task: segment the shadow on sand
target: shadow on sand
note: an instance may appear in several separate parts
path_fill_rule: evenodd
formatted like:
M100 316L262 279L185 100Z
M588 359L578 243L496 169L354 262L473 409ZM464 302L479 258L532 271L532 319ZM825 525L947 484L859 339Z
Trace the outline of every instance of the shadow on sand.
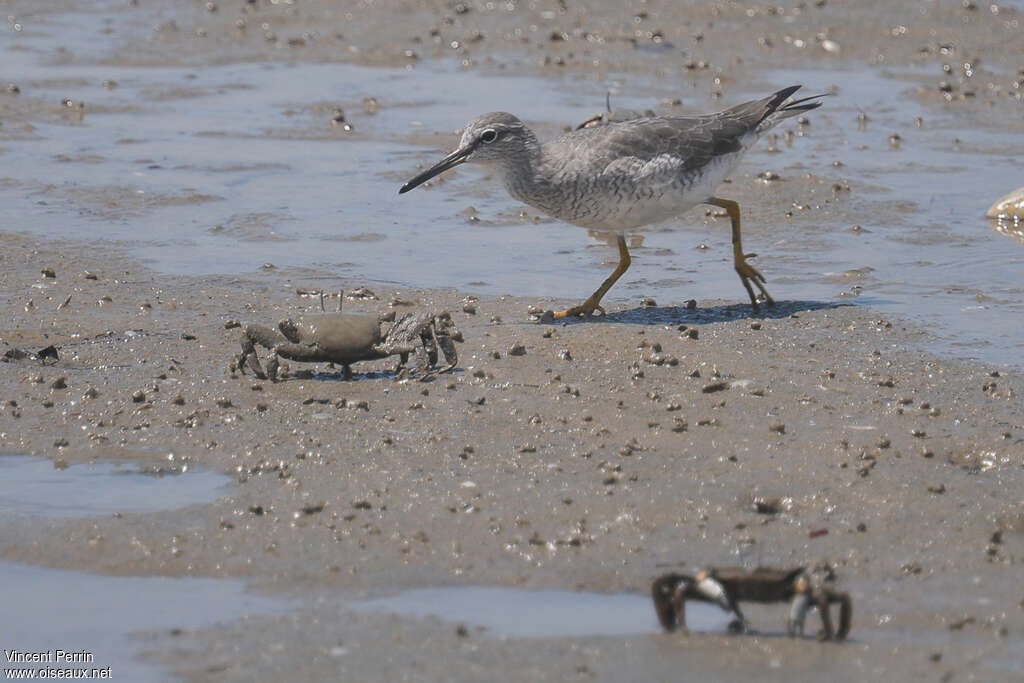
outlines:
M609 313L600 317L560 319L551 324L613 323L651 325L705 324L748 319L752 320L775 319L785 318L803 312L843 307L855 305L847 302L795 301L780 301L771 306L762 305L756 311L748 304L731 304L706 307L689 308L685 306L651 307L638 307Z

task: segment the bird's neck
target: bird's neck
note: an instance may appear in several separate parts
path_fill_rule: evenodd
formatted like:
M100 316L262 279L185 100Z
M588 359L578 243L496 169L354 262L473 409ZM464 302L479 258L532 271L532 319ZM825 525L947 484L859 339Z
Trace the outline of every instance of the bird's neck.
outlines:
M540 144L532 133L528 132L522 149L516 155L503 158L501 165L501 172L504 184L508 192L515 198L526 203L533 205L531 198L535 197L539 186L543 185L542 162L542 152Z

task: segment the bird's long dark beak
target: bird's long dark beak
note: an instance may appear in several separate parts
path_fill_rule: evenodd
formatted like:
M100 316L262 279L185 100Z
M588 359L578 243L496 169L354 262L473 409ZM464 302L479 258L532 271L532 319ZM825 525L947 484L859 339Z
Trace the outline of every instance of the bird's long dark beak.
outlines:
M399 195L411 190L443 172L463 163L474 150L472 145L460 148L448 155L435 165L406 182L399 190Z

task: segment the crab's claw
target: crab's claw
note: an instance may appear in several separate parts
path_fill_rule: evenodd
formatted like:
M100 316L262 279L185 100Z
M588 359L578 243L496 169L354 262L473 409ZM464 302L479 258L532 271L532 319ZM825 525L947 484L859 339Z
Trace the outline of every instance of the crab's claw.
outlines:
M436 345L442 351L447 365L438 372L446 372L455 368L458 363L458 357L454 341L447 329L443 329L438 333L436 324L432 331ZM437 319L437 324L440 325L442 321ZM449 317L448 323L451 324Z
M708 600L718 605L725 611L732 611L732 607L725 590L721 583L717 580L708 576L699 579L694 589Z

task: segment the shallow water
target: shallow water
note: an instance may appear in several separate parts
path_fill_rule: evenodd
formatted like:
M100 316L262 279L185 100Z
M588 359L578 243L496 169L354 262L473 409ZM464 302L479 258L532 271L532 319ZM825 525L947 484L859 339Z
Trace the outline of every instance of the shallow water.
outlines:
M92 654L93 662L68 664L61 662L11 665L4 656L2 670L17 668L43 668L64 669L72 667L110 668L110 679L126 681L168 681L168 674L157 667L135 658L146 648L145 640L134 636L137 632L167 629L193 629L242 618L247 615L280 613L290 608L287 601L253 595L246 592L242 581L223 579L148 577L113 577L66 570L51 569L0 561L0 582L4 589L3 649L27 652L53 652L58 649Z
M134 512L141 513L175 509L216 499L230 478L210 471L192 470L178 474L153 474L139 469L138 464L88 463L59 468L50 459L15 455L0 455L0 514L55 517L80 517Z
M460 169L432 187L397 197L399 185L456 143L455 129L484 110L509 110L524 116L545 137L600 110L609 87L617 107L647 107L681 93L688 106L716 107L684 81L628 73L599 82L575 76L540 78L434 63L411 70L317 63L247 63L191 69L52 63L58 46L91 58L104 55L92 38L103 26L97 15L62 15L5 45L5 78L22 84L23 96L86 101L85 114L35 123L33 139L5 141L4 165L18 172L0 180L6 229L45 238L119 241L159 271L188 274L256 271L264 264L322 267L349 281L363 279L419 287L450 287L481 293L582 299L606 276L616 255L605 239L548 220L537 221L479 169ZM777 299L857 301L920 323L936 336L932 348L954 355L1020 366L1024 357L1024 243L994 231L983 215L988 205L1024 179L1024 142L972 124L967 114L923 107L905 93L926 74L858 69L766 73L757 92L727 92L727 104L799 81L815 92L837 86L804 134L772 154L763 140L736 173L738 183L767 168L798 184L806 172L827 180L820 188L794 191L810 209L797 209L791 221L783 217L789 207L772 203L772 184L763 186L764 207L744 209L772 225L747 220L744 236ZM729 231L722 220L710 222L698 210L633 238L634 266L610 295L635 303L643 295L667 302L745 297L731 266ZM352 133L330 123L334 105L344 106ZM363 96L377 97L382 108L372 116L361 109ZM832 198L827 189L835 181L850 183L851 193ZM866 129L857 128L858 111L870 114ZM903 138L897 148L887 141L895 131ZM479 222L468 220L470 206L478 211Z
M396 595L346 604L347 608L362 612L383 612L419 619L431 617L484 629L490 635L513 638L579 637L601 635L631 635L661 632L649 597L637 594L610 595L552 590L532 591L500 587L464 586L407 590ZM687 627L694 632L724 632L732 616L714 606L700 603L687 604Z

